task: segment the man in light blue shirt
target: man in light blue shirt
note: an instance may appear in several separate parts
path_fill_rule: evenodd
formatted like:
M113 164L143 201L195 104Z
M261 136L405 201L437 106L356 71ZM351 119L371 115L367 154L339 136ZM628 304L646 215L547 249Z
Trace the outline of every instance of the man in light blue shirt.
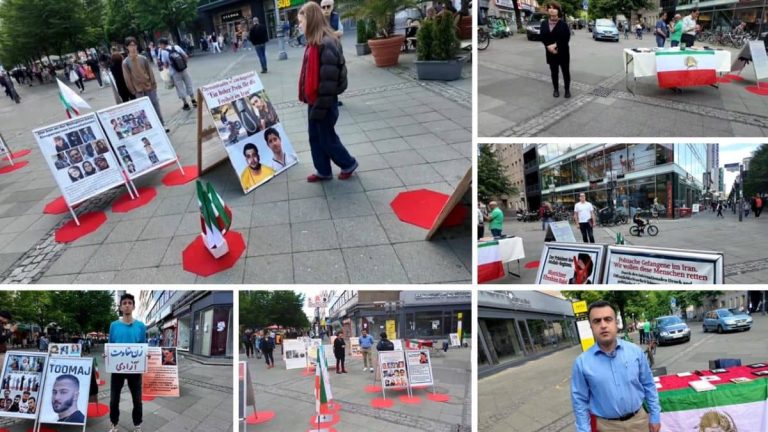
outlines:
M615 311L609 302L599 301L589 305L588 314L591 328L596 344L579 356L573 366L571 385L571 394L577 432L591 432L590 414L594 414L597 418L598 431L657 432L661 431L659 398L650 368L642 349L635 344L617 339L618 329ZM647 404L648 414L643 408L643 401Z
M374 371L374 367L371 358L372 347L374 342L373 338L368 334L367 330L362 330L361 336L359 340L361 351L363 357L364 365L363 372L369 369L372 374Z

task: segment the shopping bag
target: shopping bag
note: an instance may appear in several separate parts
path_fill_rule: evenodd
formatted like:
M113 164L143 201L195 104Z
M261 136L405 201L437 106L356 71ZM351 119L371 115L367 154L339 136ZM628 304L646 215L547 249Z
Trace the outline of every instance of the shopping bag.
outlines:
M160 73L162 79L164 83L166 89L173 89L174 87L174 83L170 75L170 73L168 69L163 69Z

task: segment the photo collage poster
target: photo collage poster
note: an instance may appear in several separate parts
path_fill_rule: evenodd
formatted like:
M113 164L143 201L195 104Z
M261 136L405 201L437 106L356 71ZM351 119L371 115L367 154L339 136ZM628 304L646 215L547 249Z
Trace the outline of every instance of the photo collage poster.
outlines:
M382 387L385 389L407 388L409 386L403 351L386 351L384 352L379 352L379 362L380 366Z
M2 373L0 380L0 417L11 417L34 420L37 416L39 410L41 393L47 357L46 353L39 353L8 351L5 355Z
M68 205L73 206L114 187L125 183L121 170L106 138L103 133L95 113L85 115L38 129L33 132L40 149Z
M305 368L307 364L307 348L303 340L291 339L287 339L283 341L283 349L284 353L283 355L286 367L286 369L296 369Z
M97 113L114 149L119 157L122 164L131 179L134 179L146 173L163 167L177 160L177 155L150 101L146 96L142 98L101 110Z
M146 395L158 397L180 397L180 392L178 362L177 351L175 347L148 347L148 351L149 357L147 361L147 369L142 378L142 392Z
M93 365L93 359L88 357L84 358L51 357L48 362L47 371L40 407L40 422L54 424L84 425L86 421Z
M78 343L50 343L48 348L48 352L51 356L74 357L81 357L82 353L82 346Z
M247 193L299 162L297 156L258 75L254 71L202 87L201 91L220 137L223 142L232 166L238 176L243 192Z

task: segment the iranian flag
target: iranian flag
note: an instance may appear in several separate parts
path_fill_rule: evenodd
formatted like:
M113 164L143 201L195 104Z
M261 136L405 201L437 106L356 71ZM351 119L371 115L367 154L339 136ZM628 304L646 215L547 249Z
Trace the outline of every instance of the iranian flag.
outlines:
M689 388L658 392L662 408L661 419L662 429L670 431L697 431L701 430L724 431L768 431L768 379L756 379L746 383L716 385L716 390L699 393Z
M716 61L715 52L711 50L690 50L683 50L657 51L655 58L659 87L668 88L711 85L716 83Z
M492 241L479 244L478 249L478 283L486 283L501 278L505 276L504 267L501 259L501 255L498 241Z
M65 109L68 118L76 117L80 115L81 110L86 109L91 109L90 105L69 87L63 83L57 78L57 80L59 91L59 98Z
M327 404L333 400L327 366L327 362L324 351L324 347L321 346L317 349L315 386L316 406L316 412L319 417L322 405Z

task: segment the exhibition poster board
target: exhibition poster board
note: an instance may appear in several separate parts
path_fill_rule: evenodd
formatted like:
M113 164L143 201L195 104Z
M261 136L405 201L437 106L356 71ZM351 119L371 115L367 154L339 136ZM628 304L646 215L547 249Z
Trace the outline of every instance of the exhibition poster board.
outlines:
M1 133L0 136L0 158L1 158L5 157L10 163L12 165L14 164L13 161L11 154L12 154L11 150L8 148L7 144L4 139L4 138Z
M133 344L123 343L109 344L105 344L105 360L106 372L111 373L136 374L142 374L146 372L147 364L148 344Z
M766 51L763 41L749 41L748 43L753 65L757 80L758 81L768 78L768 54Z
M250 72L204 86L200 89L219 136L223 143L231 164L239 180L244 194L249 192L298 162L298 158L257 73Z
M536 279L536 284L598 284L601 280L604 258L604 245L573 243L561 243L545 243L542 253Z
M75 205L117 186L127 183L122 174L121 168L104 135L95 112L40 128L32 131L45 160L70 209Z
M14 351L7 351L5 355L0 383L0 417L9 417L32 420L36 419L39 411L40 399L44 379L46 363L48 359L46 353L41 353Z
M408 378L410 386L434 386L434 381L431 360L429 350L425 349L419 350L411 350L405 351L405 355L406 359Z
M93 358L51 357L47 362L45 382L40 403L39 423L77 425L85 425L88 411L88 401L94 364Z
M329 345L323 345L323 350L325 357L327 363L331 364L336 361L335 360L333 345Z
M404 351L384 351L378 353L380 375L382 386L382 391L384 395L386 390L409 388L409 384L408 377L405 365Z
M359 340L359 337L350 337L349 339L350 351L350 356L353 358L363 358Z
M245 420L246 414L246 390L247 368L247 361L239 361L238 364L238 419L241 421Z
M461 346L459 338L458 333L450 333L449 336L450 342L450 346L453 347L457 347Z
M604 284L668 284L672 285L717 284L723 284L723 254L719 252L682 250L665 248L614 246L609 246L607 251Z
M285 363L287 369L294 369L305 368L307 365L307 348L303 340L291 339L287 339L283 341L283 356Z
M142 393L149 396L164 397L180 397L180 391L177 350L175 347L148 347L149 357L147 361L147 369L142 379Z
M48 349L48 353L52 356L73 357L81 357L82 353L82 346L78 343L49 343Z
M138 99L104 109L97 112L99 118L109 140L128 176L132 180L142 175L164 167L174 162L178 163L178 157L148 97L143 97Z
M545 235L546 241L551 241L572 243L576 243L576 241L570 222L566 221L559 221L555 222L549 222L547 225L547 231Z
M307 346L307 357L309 361L309 365L316 365L317 359L317 351L320 346L322 346L322 339L317 338L309 339L309 343Z

